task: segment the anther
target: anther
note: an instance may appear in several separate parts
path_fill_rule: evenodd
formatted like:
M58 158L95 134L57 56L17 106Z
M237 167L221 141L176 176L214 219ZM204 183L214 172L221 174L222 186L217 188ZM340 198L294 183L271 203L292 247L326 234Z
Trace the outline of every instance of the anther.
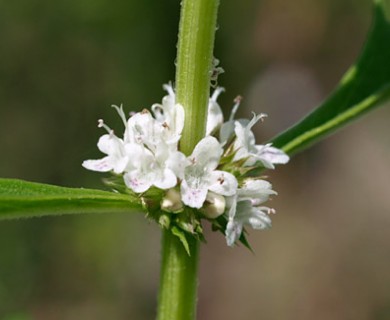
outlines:
M242 103L241 102L243 98L241 95L239 95L235 97L234 102L236 104Z
M103 128L111 135L115 134L114 133L114 131L106 125L102 119L99 119L98 122L98 126L99 128Z

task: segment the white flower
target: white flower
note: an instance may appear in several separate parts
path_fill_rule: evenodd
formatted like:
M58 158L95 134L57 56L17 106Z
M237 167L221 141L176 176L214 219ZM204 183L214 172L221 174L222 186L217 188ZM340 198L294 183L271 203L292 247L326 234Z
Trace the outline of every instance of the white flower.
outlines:
M208 136L202 139L196 146L192 154L189 158L190 164L185 168L184 175L181 185L181 191L183 203L193 208L201 208L206 199L209 190L217 194L225 196L233 196L236 192L238 183L235 177L231 174L225 171L215 170L219 163L223 150L216 138Z
M177 103L174 91L171 84L162 86L168 93L168 95L164 97L161 104L154 104L151 108L153 112L158 123L162 125L164 129L164 138L167 143L177 143L181 136L182 131L184 126L184 119L185 115L183 106Z
M162 140L163 126L154 119L149 111L145 109L141 112L139 112L130 117L127 122L125 131L124 138L125 143L135 143L147 146L150 150L154 151L161 141Z
M289 160L289 156L284 152L280 149L274 147L269 143L270 144L262 145L257 145L255 146L257 151L256 156L259 161L261 161L265 168L271 169L275 169L274 164L286 164Z
M125 152L123 140L122 140L117 137L111 132L110 134L106 134L100 137L97 145L100 151L108 155L102 159L94 160L85 160L82 164L82 166L89 170L103 172L113 171L118 174L122 173L127 165L128 161L128 157Z
M270 182L260 179L246 179L243 184L237 191L237 197L238 201L250 200L253 206L257 206L267 201L270 195L276 195L277 193L276 191L272 190L272 186Z
M206 128L206 136L210 135L218 129L223 123L223 114L221 109L218 103L217 104L217 99L220 94L220 93L224 91L224 88L220 87L218 87L214 92L212 96L210 97L208 107L208 112Z
M108 156L98 160L88 160L83 162L84 167L91 170L106 172L113 171L118 174L124 174L124 183L132 190L137 193L145 192L152 186L162 189L168 189L176 186L178 178L184 178L184 168L187 162L186 156L177 150L177 146L184 123L184 111L182 106L175 103L175 96L171 86L164 86L170 95L164 97L162 106L154 105L156 120L148 110L136 113L127 120L122 107L113 106L120 116L125 126L123 140L114 135L113 131L100 120L99 126L104 128L110 133L101 137L98 144L99 149Z
M135 193L143 193L154 187L167 192L149 193L141 195L146 198L151 197L159 202L163 211L187 214L183 206L199 209L204 218L215 219L221 215L225 215L227 222L225 233L227 244L232 247L240 238L245 227L249 226L255 229L264 229L271 226L271 220L269 216L274 210L264 206L270 195L276 194L269 182L259 179L245 178L245 170L239 170L238 165L251 166L261 163L265 168L274 168L274 164L287 163L289 158L285 153L269 144L261 145L256 144L252 128L258 121L267 115L262 114L256 115L249 121L245 119L233 120L241 100L238 96L228 121L224 123L222 111L216 99L225 89L217 88L209 99L206 135L195 147L191 155L187 157L177 149L184 125L184 107L177 103L174 88L170 84L163 87L169 93L163 97L161 104L154 104L151 112L145 110L133 114L128 120L122 107L113 106L117 111L125 126L123 138L119 138L100 119L99 126L105 128L108 133L99 138L98 149L106 155L101 159L84 161L83 166L89 170L122 174L125 185ZM181 229L194 232L201 216L193 217L187 221L184 215L179 220ZM244 172L242 176L237 178L229 172L218 170L219 166L233 172ZM225 151L225 155L220 165L221 158ZM180 182L180 190L176 186ZM219 140L210 135L218 136ZM162 215L158 220L161 224ZM239 188L237 179L241 182Z
M274 212L274 210L260 205L268 200L269 196L277 193L272 189L272 185L267 181L258 179L258 180L249 179L245 181L242 187L238 189L236 194L234 196L227 198L227 204L229 208L228 213L228 223L225 232L227 243L231 247L240 237L244 226L250 226L254 229L264 229L271 226L271 220L268 215L269 213Z
M237 208L236 213L234 219L229 219L226 229L225 233L228 246L233 246L235 242L239 239L242 233L243 227L247 225L252 227L254 229L262 230L271 227L271 220L268 214L270 209L266 207L253 207L250 200L242 201L237 203Z
M155 154L144 146L136 144L126 144L126 150L127 154L131 155L124 177L125 184L136 193L141 193L147 191L152 186L162 189L168 189L174 187L177 183L177 176L183 176L183 170L180 166L180 162L185 162L185 155L179 152L169 152L166 146L160 146L160 150L156 150Z
M255 123L256 123L267 115L263 114L256 115L254 114L253 118L249 123L245 125L238 121L234 121L234 130L236 137L234 144L234 150L236 150L236 153L232 161L236 161L244 158L248 158L246 165L253 165L256 161L255 157L257 150L255 144L255 137L251 129Z
M250 166L259 161L267 168L274 169L274 164L284 164L289 161L289 157L281 150L271 146L271 144L261 145L256 145L255 141L255 137L251 129L255 123L267 116L264 114L257 115L254 115L251 121L246 125L239 121L234 121L234 130L236 137L234 144L234 149L236 153L233 159L235 161L246 158L245 166Z

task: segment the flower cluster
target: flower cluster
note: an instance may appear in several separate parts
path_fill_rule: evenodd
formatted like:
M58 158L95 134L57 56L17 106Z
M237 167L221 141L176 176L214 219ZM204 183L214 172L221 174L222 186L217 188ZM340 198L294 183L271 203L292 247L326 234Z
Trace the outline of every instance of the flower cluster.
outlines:
M258 176L259 169L264 168L273 169L275 164L283 164L288 162L289 158L284 152L268 144L257 145L251 128L267 115L254 115L250 121L243 119L235 120L234 117L240 103L240 97L236 98L232 113L228 121L224 122L224 118L217 99L223 89L218 87L209 99L206 135L195 147L191 155L187 157L179 150L179 144L184 124L185 111L182 105L176 103L175 92L170 84L163 87L169 93L163 99L161 104L153 104L151 111L145 110L132 114L128 120L122 107L114 106L122 119L125 127L123 137L119 137L100 119L98 125L108 132L100 138L97 145L100 151L107 155L101 159L84 161L83 166L92 171L111 172L120 177L125 186L126 191L136 194L149 211L158 202L155 218L163 225L176 228L195 234L201 235L200 220L203 218L211 220L214 228L224 232L228 246L232 246L239 240L245 243L244 226L250 226L255 229L264 229L270 227L271 221L269 214L275 211L262 205L271 195L276 194L269 182ZM169 212L168 223L161 223L162 212Z

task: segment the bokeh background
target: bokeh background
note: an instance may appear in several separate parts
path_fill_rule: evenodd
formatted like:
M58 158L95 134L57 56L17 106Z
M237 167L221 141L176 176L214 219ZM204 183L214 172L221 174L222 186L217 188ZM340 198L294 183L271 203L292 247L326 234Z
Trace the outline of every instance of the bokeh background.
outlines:
M390 320L390 151L389 108L381 108L309 150L293 158L290 164L268 173L279 195L271 203L277 210L271 231L249 233L254 255L243 247L227 248L221 235L211 233L206 225L208 244L202 247L198 318L204 320L256 319L275 320ZM120 120L110 105L123 103L127 111L141 109L159 101L163 95L162 84L174 79L174 66L179 8L179 0L152 1L56 0L0 1L0 176L18 178L66 186L102 188L101 175L82 169L81 162L85 159L101 157L95 145L102 131L96 127L96 119L103 118L114 128L121 130ZM139 215L105 215L69 216L0 222L0 320L47 320L154 319L159 272L159 229ZM227 89L219 101L227 113L237 93L245 96L239 115L249 117L251 111L268 113L269 118L256 128L259 141L265 141L292 124L328 95L347 68L356 58L369 28L371 12L371 0L261 0L222 1L220 11L215 53L226 73L220 76L218 83Z

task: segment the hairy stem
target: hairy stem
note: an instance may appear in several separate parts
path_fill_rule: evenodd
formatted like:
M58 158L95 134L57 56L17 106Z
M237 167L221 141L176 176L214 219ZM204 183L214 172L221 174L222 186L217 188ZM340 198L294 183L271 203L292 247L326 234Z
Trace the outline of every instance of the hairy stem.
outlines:
M220 0L183 0L182 5L179 32L176 78L176 92L177 102L183 105L185 112L185 123L180 144L181 151L187 155L191 154L196 144L204 137L206 125L211 73L212 73L213 51L216 26L217 11ZM199 256L199 241L191 237L188 237L190 255L188 255L178 237L172 234L170 230L164 230L162 240L162 260L158 311L157 320L193 320L196 316L197 288L198 284L197 275Z
M198 241L189 236L189 245L191 256L188 255L179 239L168 230L164 230L162 238L162 261L159 298L158 320L189 320L195 319L196 312L197 290L197 277L199 245Z
M185 112L185 123L180 145L181 151L188 155L191 153L197 142L203 138L205 134L207 111L210 89L210 79L212 71L213 51L216 26L216 19L219 0L183 0L182 6L179 35L176 76L176 82L177 102L183 105Z

